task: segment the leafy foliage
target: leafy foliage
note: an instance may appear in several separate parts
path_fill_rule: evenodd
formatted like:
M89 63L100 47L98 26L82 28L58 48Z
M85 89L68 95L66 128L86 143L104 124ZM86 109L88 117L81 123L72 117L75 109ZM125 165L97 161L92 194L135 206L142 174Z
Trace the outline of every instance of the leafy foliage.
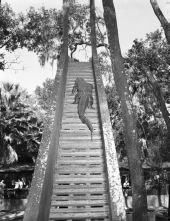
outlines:
M169 47L163 37L161 32L157 30L153 33L147 34L146 39L144 40L135 40L125 59L126 74L128 79L129 87L135 108L137 119L137 124L138 138L142 153L142 160L151 167L160 168L162 164L162 160L165 161L169 159L169 156L166 143L165 141L167 136L167 128L161 111L160 110L160 105L155 95L148 73L155 72L155 78L161 89L164 101L167 106L170 102L170 95L169 84L170 80L169 51ZM113 84L113 87L107 87L106 90L111 119L116 141L116 145L120 158L120 159L126 156L124 139L123 123L122 122L120 104L116 91ZM109 72L109 63L103 67L107 67L107 71L103 68L103 73ZM103 59L104 56L101 56L101 64L104 64Z
M10 6L6 3L7 4L1 4L0 7L0 70L4 70L9 63L5 57L6 53L8 52L12 52L19 48L21 48L25 45L23 45L24 39L24 30L22 24L22 20L19 16L14 13Z
M169 97L168 88L168 84L170 69L169 67L170 63L170 48L167 44L165 40L163 39L162 34L163 33L158 30L153 33L148 34L145 40L135 40L133 45L132 47L128 52L126 61L131 68L131 76L132 76L131 80L132 90L138 89L139 90L145 89L144 85L147 85L144 83L149 83L149 79L147 79L146 74L145 75L146 70L151 71L155 71L156 73L156 78L162 89L163 94L164 93L165 99L166 101ZM133 94L136 91L132 91ZM134 86L133 84L134 81Z
M47 78L43 84L41 88L41 86L37 86L35 90L35 93L39 104L43 110L47 111L50 105L51 100L52 96L52 93L54 80L52 79Z
M20 14L20 22L22 26L22 34L23 38L22 42L22 46L26 47L29 51L32 51L38 54L40 59L41 65L45 65L45 61L51 60L49 59L53 60L57 58L57 53L55 53L59 50L61 37L62 35L62 13L58 11L55 9L50 9L48 10L43 7L37 10L37 11L32 7L31 7L26 15Z
M40 63L43 66L45 62L49 61L53 64L54 60L58 59L60 55L61 46L62 42L63 28L63 12L56 9L46 9L43 7L37 10L31 6L27 14L22 14L16 15L9 6L10 5L5 4L0 6L0 37L1 35L0 44L0 49L4 49L8 51L13 51L19 48L23 48L24 47L31 51L35 52L38 55ZM83 46L91 45L90 38L89 13L89 7L85 5L76 4L72 5L72 3L70 8L69 27L69 46L71 57L76 50L79 45L85 45ZM99 16L97 18L97 41L98 47L107 45L104 42L105 37L106 33L103 28L104 24L103 18ZM2 71L5 67L4 51L0 53L0 67Z
M37 10L36 11L32 6L26 15L20 14L20 30L22 30L22 36L21 47L25 46L28 50L33 51L38 54L40 61L41 65L44 65L47 60L52 62L60 56L61 44L63 32L63 16L62 12L55 9L46 9L43 7ZM90 40L89 12L89 7L85 5L76 4L72 5L72 3L70 8L69 27L69 41L68 46L71 53L71 57L76 50L78 45L91 45ZM103 44L104 34L101 30L97 32L98 40L98 46L106 46ZM104 27L104 22L102 18L98 16L97 22L98 20L98 30L100 26Z
M158 146L160 150L164 157L164 160L166 160L167 152L167 147L165 141L168 131L165 123L166 121L162 112L160 98L164 103L166 112L166 103L168 104L170 101L170 93L169 89L170 73L170 69L169 56L170 48L162 36L162 32L157 30L153 33L148 34L145 40L135 40L133 46L128 52L125 65L127 69L127 74L129 78L129 83L133 98L134 103L136 110L138 121L138 132L139 138L146 140L146 146L145 150L149 152L152 146ZM157 84L160 89L162 96L162 98L157 95L154 89L154 84ZM154 82L151 81L154 72Z
M118 155L120 161L124 159L126 156L125 144L124 131L123 122L122 117L120 100L118 94L117 94L115 86L109 87L111 86L107 86L105 90L107 97L108 106L110 114L110 117L112 125L115 141L116 148Z
M0 106L1 114L0 125L1 131L0 129L1 137L1 164L9 164L13 163L17 161L21 163L28 160L32 162L34 158L36 158L37 153L41 138L42 130L42 122L38 120L33 111L26 105L21 101L21 95L22 91L20 91L19 85L15 85L8 83L3 83L0 92Z
M16 24L15 19L15 15L11 8L10 9L9 5L5 4L6 5L0 5L0 39L0 70L4 70L5 66L4 53L2 50L5 46L7 50L12 50L14 49L9 47L9 42L12 41L12 37Z

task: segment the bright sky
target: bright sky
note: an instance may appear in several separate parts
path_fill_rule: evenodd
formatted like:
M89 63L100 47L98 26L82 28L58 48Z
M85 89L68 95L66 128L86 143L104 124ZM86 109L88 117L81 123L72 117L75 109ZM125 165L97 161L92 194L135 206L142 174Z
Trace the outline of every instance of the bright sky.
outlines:
M146 34L159 28L160 28L160 24L157 18L154 13L150 4L150 0L114 0L117 17L118 26L120 42L122 53L125 53L131 46L135 38L144 38ZM0 71L0 81L4 81L19 82L22 87L27 89L29 92L33 92L36 86L41 84L47 77L51 78L55 76L56 70L56 64L52 68L49 63L45 68L40 67L38 60L36 55L32 53L26 53L26 50L20 50L15 54L20 55L18 61L19 63L14 66L15 70L10 69L3 71L5 72ZM27 10L31 6L38 8L42 6L49 8L54 8L61 9L62 4L62 0L6 0L2 0L2 2L8 2L12 7L14 11L19 12L23 12ZM157 0L160 6L167 19L170 20L170 0ZM102 13L102 0L96 0L96 8L97 6Z

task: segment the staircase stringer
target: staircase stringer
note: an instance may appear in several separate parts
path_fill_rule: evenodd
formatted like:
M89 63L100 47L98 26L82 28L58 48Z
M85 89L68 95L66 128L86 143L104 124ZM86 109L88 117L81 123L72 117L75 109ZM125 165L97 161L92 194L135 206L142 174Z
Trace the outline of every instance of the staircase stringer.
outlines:
M94 74L96 85L97 97L99 106L99 110L100 116L102 133L105 153L106 163L107 168L108 184L109 191L110 205L111 217L112 221L116 220L117 221L126 221L126 216L124 196L123 195L121 182L118 162L115 144L113 135L112 126L110 121L110 117L108 109L107 101L101 74L99 61L97 53L96 40L95 19L96 21L94 0L90 0L90 15L91 33L92 55L92 62Z
M55 157L58 149L60 132L62 119L66 83L68 67L68 24L69 4L64 4L64 12L63 23L65 24L63 28L63 43L61 49L61 55L57 67L57 71L53 86L52 94L51 99L50 106L44 119L44 128L41 142L37 158L33 176L31 186L29 193L28 200L25 211L23 221L47 221L49 216L50 207L51 201L51 197L53 185L53 176L56 157Z

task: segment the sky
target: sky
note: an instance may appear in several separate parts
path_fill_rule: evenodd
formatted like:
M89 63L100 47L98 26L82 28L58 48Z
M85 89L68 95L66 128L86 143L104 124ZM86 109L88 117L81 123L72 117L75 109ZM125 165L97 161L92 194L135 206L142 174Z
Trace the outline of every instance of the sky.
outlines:
M152 8L150 4L150 0L114 0L114 2L117 18L118 27L121 50L124 55L132 45L135 38L141 39L145 37L147 33L154 31L160 27L160 23L154 13ZM56 71L56 64L53 65L53 67L48 63L43 69L39 64L37 56L33 53L29 52L29 53L25 50L18 50L15 54L18 58L17 63L12 66L8 69L4 71L0 71L0 81L8 81L16 83L19 83L22 87L27 89L29 93L32 93L35 89L37 85L41 85L47 77L50 78L54 78ZM14 11L18 13L21 12L26 12L30 6L37 8L44 6L47 8L54 8L61 9L62 5L62 0L6 0L2 0L2 3L6 2L10 4ZM170 0L157 0L160 7L167 19L170 21ZM96 0L96 6L99 10L96 10L102 13L102 0ZM10 54L11 60L13 55ZM85 2L82 0L78 2Z

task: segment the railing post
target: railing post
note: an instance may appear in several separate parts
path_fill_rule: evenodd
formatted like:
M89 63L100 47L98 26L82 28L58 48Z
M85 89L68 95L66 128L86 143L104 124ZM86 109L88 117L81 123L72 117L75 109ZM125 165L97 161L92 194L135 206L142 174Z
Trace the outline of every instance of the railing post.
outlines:
M124 198L122 190L120 175L118 162L116 150L114 140L110 118L105 91L102 79L102 75L100 71L99 63L97 53L96 43L95 16L95 11L94 0L90 0L90 15L91 33L92 55L92 61L95 79L97 92L98 104L99 104L100 118L102 126L104 148L106 160L107 173L108 179L109 192L110 204L110 212L111 220L114 221L125 221L126 219L125 206Z

